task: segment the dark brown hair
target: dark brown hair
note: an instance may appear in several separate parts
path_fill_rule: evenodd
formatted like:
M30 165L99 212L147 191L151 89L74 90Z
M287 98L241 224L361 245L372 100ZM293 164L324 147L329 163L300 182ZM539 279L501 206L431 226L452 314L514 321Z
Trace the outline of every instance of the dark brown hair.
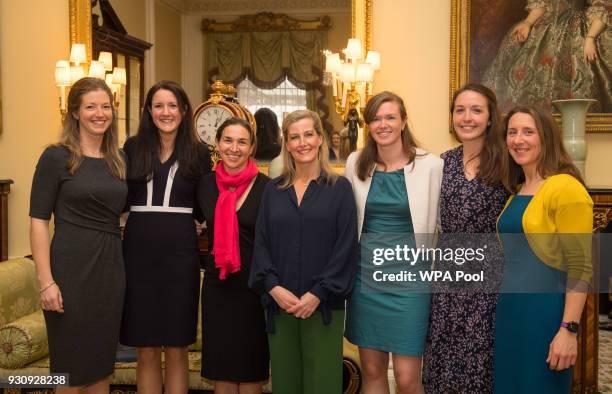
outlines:
M504 139L507 135L509 121L516 113L523 113L531 116L535 123L538 134L540 138L541 150L538 160L537 169L538 174L544 178L558 174L567 174L574 177L584 185L584 181L579 171L573 163L563 144L561 133L559 128L549 112L539 107L530 105L516 106L511 110L506 115L503 121L503 129ZM504 178L504 184L508 190L514 193L518 192L519 186L525 181L525 177L522 167L516 163L509 153L504 156L507 163L507 174Z
M176 156L181 174L188 178L197 178L200 174L200 157L199 152L203 149L200 141L195 131L193 119L193 111L187 95L182 87L175 82L164 80L152 86L147 93L139 125L138 134L134 137L136 149L130 161L129 179L148 179L160 168L159 157L161 150L161 142L158 129L153 120L151 112L152 101L156 92L160 90L170 91L175 97L182 114L182 119L177 131L175 145Z
M67 102L67 114L64 120L62 133L60 139L59 144L67 148L70 153L70 158L67 165L68 170L72 175L76 172L82 163L83 159L83 155L80 145L80 132L78 114L82 101L84 95L91 92L100 90L106 93L109 98L109 103L112 109L112 120L110 125L104 134L101 147L101 152L104 156L104 159L112 174L119 179L125 179L126 175L126 167L125 162L118 148L118 129L116 113L113 104L113 95L110 89L103 80L96 78L86 77L79 80L71 87Z
M374 119L381 105L387 102L393 102L398 104L400 113L401 121L406 122L404 127L401 132L401 139L404 152L408 159L409 163L412 163L416 155L417 144L407 124L407 112L403 100L396 94L388 91L384 91L374 96L368 101L364 110L364 117L365 123L369 125ZM356 173L359 179L363 181L371 174L372 167L376 164L384 164L379 157L377 144L368 131L364 147L357 160L355 168Z
M483 146L481 150L475 157L470 159L470 161L478 158L479 162L477 177L481 179L487 186L495 186L502 183L503 174L505 173L504 166L506 162L503 159L506 150L501 123L501 114L499 110L495 93L490 89L483 85L475 83L469 83L454 92L450 109L451 116L453 116L458 96L467 91L475 92L481 95L486 99L489 116L487 126L485 130ZM457 140L461 142L453 126L452 133Z
M223 122L217 129L215 138L218 146L224 131L228 126L238 125L246 129L249 135L250 140L250 144L252 148L251 156L254 156L255 152L257 148L257 138L255 133L250 123L243 119L235 117L230 117Z

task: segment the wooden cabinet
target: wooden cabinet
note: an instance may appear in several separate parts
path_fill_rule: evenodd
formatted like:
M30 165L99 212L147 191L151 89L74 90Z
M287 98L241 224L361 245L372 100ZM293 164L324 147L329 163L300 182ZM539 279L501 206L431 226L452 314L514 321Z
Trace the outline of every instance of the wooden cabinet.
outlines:
M581 334L579 338L577 362L574 371L572 393L577 394L596 394L598 383L598 358L599 354L598 349L598 325L599 295L597 290L588 295L584 312L581 321ZM594 209L594 224L593 228L594 232L601 231L607 227L612 219L612 189L590 189L589 192L595 204ZM597 268L599 265L597 261L594 262L594 275L596 284L599 273ZM594 247L598 248L601 246L596 244ZM596 258L598 253L593 253Z
M8 260L8 195L10 192L10 185L14 182L9 179L7 180L0 180L0 248L0 261Z

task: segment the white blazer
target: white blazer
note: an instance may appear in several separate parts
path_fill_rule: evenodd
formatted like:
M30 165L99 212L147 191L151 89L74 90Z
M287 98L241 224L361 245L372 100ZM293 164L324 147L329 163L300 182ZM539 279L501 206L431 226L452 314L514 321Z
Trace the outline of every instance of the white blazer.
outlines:
M415 160L403 168L411 216L415 234L425 235L429 234L433 235L439 222L439 203L443 166L443 160L417 147ZM367 198L371 183L372 177L368 176L364 181L360 180L355 171L357 159L362 151L350 153L346 161L345 176L352 184L358 212L358 222L359 236L361 236ZM424 243L431 245L432 240L428 237L424 237L429 241ZM376 166L371 169L372 174Z

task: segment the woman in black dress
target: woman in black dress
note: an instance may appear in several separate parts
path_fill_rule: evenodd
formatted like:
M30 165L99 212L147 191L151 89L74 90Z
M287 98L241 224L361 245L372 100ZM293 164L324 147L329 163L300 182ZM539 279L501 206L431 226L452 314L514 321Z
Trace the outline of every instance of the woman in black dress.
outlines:
M152 87L147 94L137 136L126 141L124 149L128 157L128 208L130 212L126 223L123 246L127 277L124 313L121 331L121 344L138 347L138 368L137 377L138 391L146 393L162 393L161 350L165 351L165 376L163 383L166 392L175 393L188 392L188 346L196 341L197 320L200 274L194 213L196 185L201 175L209 173L211 168L210 157L205 146L198 142L193 123L192 108L184 91L178 84L170 81L161 81Z
M202 351L202 376L215 381L215 393L261 393L262 387L261 382L269 377L269 359L264 314L258 295L247 287L252 257L255 228L262 193L269 178L258 172L252 156L256 148L256 137L248 122L235 118L229 118L218 128L216 136L217 145L221 158L214 173L203 178L198 187L198 202L207 222L209 243L212 248L212 256L206 267L202 295L203 346Z
M59 143L46 148L38 162L32 185L30 204L31 228L31 246L40 284L42 305L48 333L51 373L69 373L70 389L58 388L58 392L108 393L110 376L114 369L116 346L118 341L125 283L125 276L120 240L119 217L125 204L127 189L125 182L125 164L117 145L118 133L112 102L112 94L104 81L93 78L82 78L72 86L68 99L68 111ZM49 221L54 215L55 233L50 246Z
M454 137L463 144L442 154L444 162L440 201L440 215L443 241L451 238L449 234L469 234L472 239L479 238L495 241L496 220L503 207L508 195L501 183L502 159L505 153L501 128L501 120L495 95L490 89L478 84L468 84L454 94L451 109ZM497 296L494 288L477 292L437 282L433 284L430 311L430 323L423 368L423 381L427 393L492 393L494 319ZM491 242L487 254L487 262L484 266L486 284L491 285L494 280L496 253L491 252L495 242ZM465 237L458 242L467 242ZM443 269L453 269L444 265ZM456 235L455 240L462 236Z

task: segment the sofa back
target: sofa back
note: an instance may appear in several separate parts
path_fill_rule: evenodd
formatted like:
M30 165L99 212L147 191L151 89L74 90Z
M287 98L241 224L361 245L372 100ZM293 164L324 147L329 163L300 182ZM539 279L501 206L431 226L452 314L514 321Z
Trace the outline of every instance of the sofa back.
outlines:
M40 298L38 281L34 262L30 259L26 258L21 258L0 262L0 327L32 313L40 308Z

